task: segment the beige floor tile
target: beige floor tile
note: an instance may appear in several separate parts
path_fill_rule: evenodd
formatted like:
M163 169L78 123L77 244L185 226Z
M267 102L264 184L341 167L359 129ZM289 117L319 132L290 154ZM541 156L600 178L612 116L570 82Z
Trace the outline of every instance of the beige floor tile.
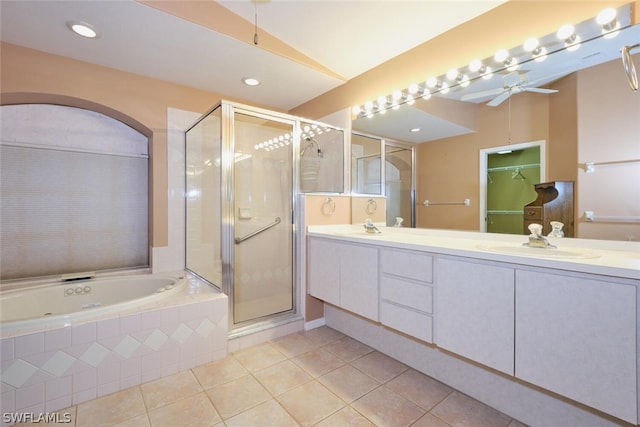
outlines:
M317 424L316 427L376 427L376 426L359 413L350 407L346 407Z
M329 390L349 404L354 401L380 386L380 383L357 369L350 365L346 365L316 379L321 383L326 386Z
M454 391L452 388L429 377L413 369L409 369L387 383L386 386L402 396L410 400L428 411Z
M277 364L259 371L254 374L255 378L274 396L281 394L293 388L312 380L311 376L301 368L288 359Z
M273 365L288 358L284 354L277 350L271 343L267 342L235 352L232 356L236 359L247 369L251 372L256 372L265 368Z
M221 360L196 367L192 370L196 378L204 389L212 388L217 385L225 383L236 379L248 374L249 372L235 357L227 357Z
M191 371L184 371L147 383L140 386L147 410L151 410L166 405L180 399L200 393L204 390Z
M293 389L276 398L279 402L293 417L298 423L304 426L310 426L315 424L344 407L345 403L338 397L316 381L312 381Z
M348 362L355 360L373 351L372 348L360 342L349 337L345 337L345 338L335 341L323 347L324 349L329 351L336 355L340 358Z
M225 421L226 427L264 427L271 426L276 427L295 427L300 425L274 400L270 400L231 418Z
M112 425L111 427L151 427L151 424L149 420L148 414L146 413L130 419L123 422Z
M278 339L271 343L281 352L290 358L303 354L312 350L318 346L310 339L305 336L304 333L294 333Z
M322 326L305 332L304 335L307 339L311 340L316 346L323 346L332 342L336 341L345 337L345 335L333 329L326 326Z
M315 378L342 366L347 363L332 353L321 348L316 348L316 349L296 357L291 360Z
M221 421L220 417L206 394L203 392L193 396L188 397L162 407L149 411L149 416L152 427L175 427L182 426L205 427L210 427Z
M400 362L379 352L375 351L364 356L352 362L351 365L377 380L384 383L396 377L409 368Z
M438 418L429 413L427 413L410 427L451 427L449 424Z
M352 403L352 407L369 419L377 426L391 426L398 427L410 425L424 415L426 411L403 397L383 386L374 390L356 401Z
M509 424L510 420L507 416L494 409L458 392L454 392L433 408L430 412L439 418L452 425L470 426L479 427L505 427Z
M248 375L232 381L215 387L206 391L206 392L218 413L225 420L272 398L260 383L252 375Z
M77 408L76 427L92 427L107 426L123 422L137 416L146 414L146 409L142 394L139 387L134 387L93 400L79 404Z

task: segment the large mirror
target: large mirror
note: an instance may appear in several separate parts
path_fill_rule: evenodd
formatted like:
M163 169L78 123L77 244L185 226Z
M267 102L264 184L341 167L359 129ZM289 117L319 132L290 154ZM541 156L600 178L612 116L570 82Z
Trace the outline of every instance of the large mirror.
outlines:
M623 26L614 36L603 36L599 27L594 30L585 27L596 25L594 20L576 25L576 33L586 31L580 43L568 49L555 33L540 39L540 46L547 50L544 61L530 59L514 69L505 66L488 79L476 76L467 84L462 73L469 73L467 65L450 80L442 76L436 86L449 81L450 91L436 90L429 99L417 98L411 106L406 103L397 109L389 108L385 114L361 114L352 123L353 131L416 144L416 223L418 227L490 231L496 229L495 218L487 217L486 194L491 178L482 168L481 152L507 151L509 147L536 143L540 148L540 174L521 168L517 171L506 166L508 179L514 174L518 186L526 189L535 199L534 185L544 181L571 181L575 182L574 237L617 240L640 240L640 92L632 92L625 74L620 54L621 47L640 43L640 25L630 26L630 6L618 9L617 22ZM630 57L638 64L640 55L636 53ZM424 206L424 200L443 202ZM504 215L510 222L515 221L512 215Z

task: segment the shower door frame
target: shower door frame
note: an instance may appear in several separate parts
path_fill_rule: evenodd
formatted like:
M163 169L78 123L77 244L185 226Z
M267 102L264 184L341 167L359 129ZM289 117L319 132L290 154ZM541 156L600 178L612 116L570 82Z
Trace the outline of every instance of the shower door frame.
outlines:
M221 243L222 265L222 290L229 298L229 327L230 335L242 334L245 327L251 329L253 325L270 320L277 324L279 320L287 321L298 314L300 285L298 275L299 266L297 254L297 230L296 226L299 222L295 201L298 194L299 167L298 158L300 142L300 119L296 117L246 105L222 101L221 138ZM235 287L235 246L234 238L235 226L235 165L234 161L235 139L235 117L236 113L292 125L291 171L292 175L291 184L291 194L289 219L283 218L291 227L291 266L292 306L291 310L276 313L239 323L235 323L233 314L235 307L234 291Z

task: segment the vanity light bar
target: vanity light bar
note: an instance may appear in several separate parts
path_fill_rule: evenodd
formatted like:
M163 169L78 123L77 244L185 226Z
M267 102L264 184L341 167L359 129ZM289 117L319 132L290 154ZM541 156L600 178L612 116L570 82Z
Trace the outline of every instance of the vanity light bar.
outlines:
M418 97L427 100L433 95L440 93L445 94L455 88L464 88L477 79L489 79L495 73L505 70L511 72L516 70L520 65L533 61L542 61L551 53L565 49L571 51L578 49L581 43L601 36L608 37L615 36L620 29L630 24L630 18L625 19L629 22L622 22L618 15L630 15L630 13L618 13L622 11L629 12L629 4L618 9L608 8L600 12L595 18L582 22L576 26L570 25L564 25L554 34L548 35L541 39L533 38L527 39L522 46L511 50L501 49L492 57L481 61L477 59L471 61L467 69L451 69L444 75L430 77L420 84L413 83L403 90L395 90L388 96L382 95L375 101L368 101L352 108L352 113L356 118L367 117L371 118L376 114L383 114L389 109L396 109L405 104L412 105ZM559 47L551 48L558 45L558 38L562 41ZM487 64L493 64L494 70ZM594 31L594 21L597 25Z
M271 151L291 145L293 139L291 133L286 133L254 145L254 150L260 150ZM319 126L315 124L305 125L302 130L301 139L304 141L310 140L326 132L330 132L333 128Z

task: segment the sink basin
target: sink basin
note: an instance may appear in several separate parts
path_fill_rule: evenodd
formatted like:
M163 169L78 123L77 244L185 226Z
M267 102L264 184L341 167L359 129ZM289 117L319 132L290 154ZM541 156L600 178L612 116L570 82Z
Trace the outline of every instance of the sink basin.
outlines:
M478 249L484 250L484 251L509 255L522 255L542 258L559 259L587 259L600 258L599 254L585 250L579 249L545 248L541 248L519 245L506 245L478 245Z

